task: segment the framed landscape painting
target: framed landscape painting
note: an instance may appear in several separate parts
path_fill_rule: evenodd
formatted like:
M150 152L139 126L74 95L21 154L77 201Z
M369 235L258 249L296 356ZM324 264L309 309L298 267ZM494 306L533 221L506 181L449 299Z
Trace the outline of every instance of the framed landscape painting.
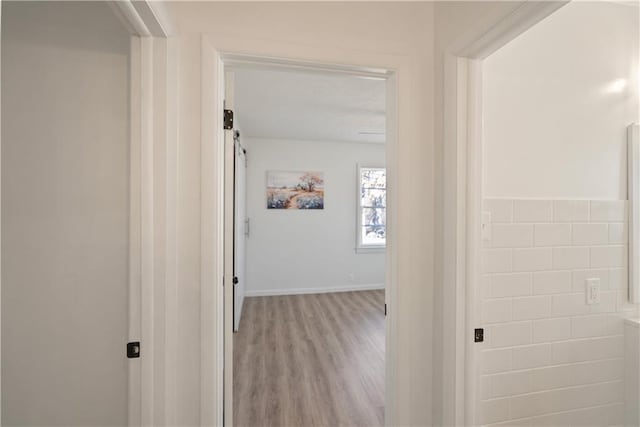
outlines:
M309 171L267 171L267 209L324 209L324 176L323 172Z

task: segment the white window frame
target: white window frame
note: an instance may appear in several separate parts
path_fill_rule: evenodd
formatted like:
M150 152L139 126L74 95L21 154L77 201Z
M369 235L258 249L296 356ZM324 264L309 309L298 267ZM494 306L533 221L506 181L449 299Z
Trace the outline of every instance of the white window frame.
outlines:
M380 253L386 251L386 242L384 245L366 244L362 244L362 211L363 207L361 201L360 191L361 187L361 169L384 169L386 174L386 166L382 164L357 164L356 173L356 249L356 253ZM386 224L385 227L385 243L387 238L386 231ZM385 191L387 191L387 187L385 183Z

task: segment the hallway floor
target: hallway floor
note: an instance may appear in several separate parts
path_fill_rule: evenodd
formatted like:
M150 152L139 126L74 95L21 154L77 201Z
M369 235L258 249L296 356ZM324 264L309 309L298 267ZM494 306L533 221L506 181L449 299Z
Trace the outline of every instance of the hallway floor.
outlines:
M384 290L287 296L253 297L245 299L239 332L234 335L234 424L238 426L274 426L351 425L369 426L382 425L384 421L384 357L385 341Z

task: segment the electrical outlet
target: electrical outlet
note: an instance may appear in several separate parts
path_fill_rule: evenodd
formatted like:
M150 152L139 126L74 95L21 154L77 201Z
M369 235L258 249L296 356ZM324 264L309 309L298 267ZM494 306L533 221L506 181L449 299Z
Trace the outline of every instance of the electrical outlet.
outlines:
M586 305L600 304L600 278L591 278L586 280Z

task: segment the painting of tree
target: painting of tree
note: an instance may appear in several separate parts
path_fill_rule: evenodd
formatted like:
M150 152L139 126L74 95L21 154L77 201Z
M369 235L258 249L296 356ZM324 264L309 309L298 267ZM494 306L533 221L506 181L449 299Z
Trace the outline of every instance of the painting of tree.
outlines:
M307 192L313 192L317 186L322 185L324 182L321 173L315 172L306 172L300 179L303 186Z
M297 172L289 171L267 171L267 209L324 209L324 176L323 172L311 171Z

